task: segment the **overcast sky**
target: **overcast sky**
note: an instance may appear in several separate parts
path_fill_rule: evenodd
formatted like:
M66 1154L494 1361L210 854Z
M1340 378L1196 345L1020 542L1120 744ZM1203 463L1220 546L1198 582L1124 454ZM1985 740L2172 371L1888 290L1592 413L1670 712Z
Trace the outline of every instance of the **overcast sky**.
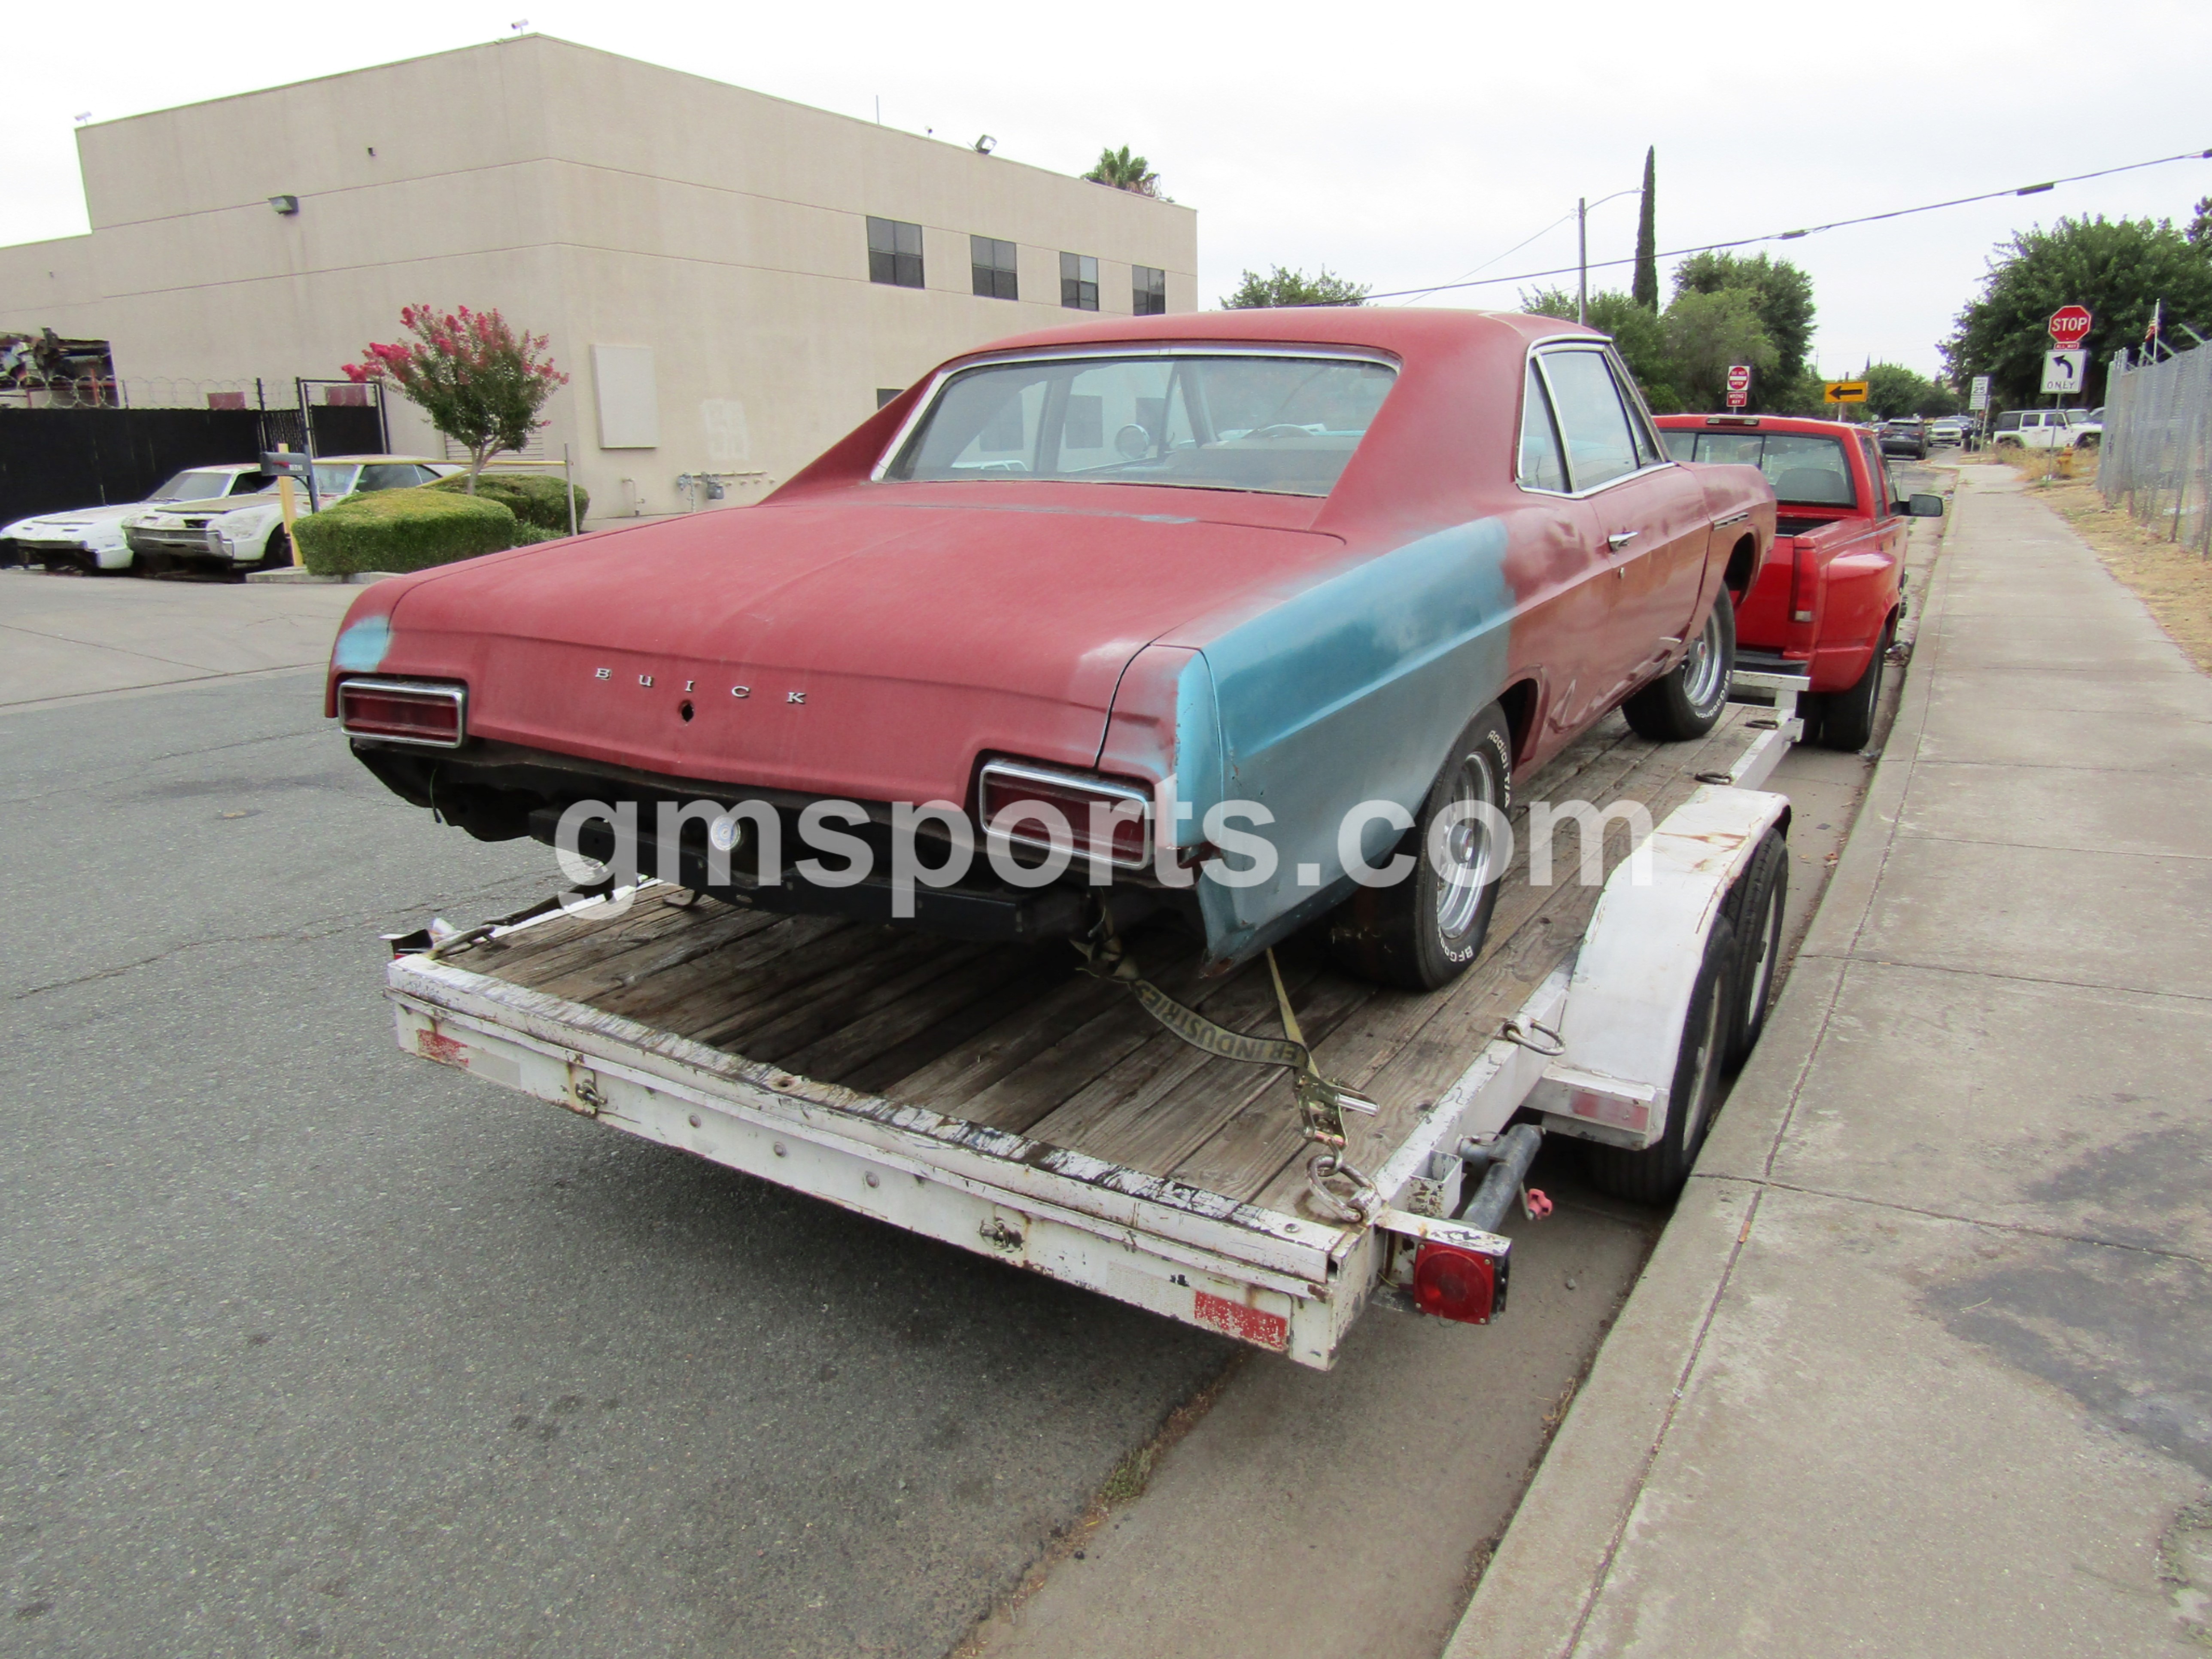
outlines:
M2212 147L2212 112L2200 73L2212 41L2207 0L2012 0L2003 7L1889 3L1390 4L896 5L861 0L826 7L513 0L501 11L465 0L334 9L201 0L194 5L27 5L9 21L10 90L0 105L0 243L68 235L87 228L71 130L80 112L104 119L469 44L502 33L526 11L530 28L864 118L963 143L989 131L1003 156L1079 173L1104 144L1130 143L1158 168L1168 193L1199 210L1201 304L1213 306L1246 266L1327 266L1381 290L1573 264L1573 201L1635 188L1647 144L1657 145L1659 246L1665 250L1793 228ZM2193 161L1881 225L1838 230L1777 248L1812 273L1819 309L1816 361L1831 374L1886 358L1933 373L1938 341L2008 233L2064 215L2182 216L2212 188L2212 161ZM1633 194L1592 210L1590 258L1625 258L1634 247ZM1425 302L1515 307L1510 284L1442 294ZM1626 286L1624 267L1595 276L1592 285Z

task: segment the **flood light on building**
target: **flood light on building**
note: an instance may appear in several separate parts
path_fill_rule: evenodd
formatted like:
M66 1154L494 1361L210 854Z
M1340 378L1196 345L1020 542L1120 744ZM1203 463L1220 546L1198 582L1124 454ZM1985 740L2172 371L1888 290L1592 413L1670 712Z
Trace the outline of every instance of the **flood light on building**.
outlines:
M283 194L271 197L267 200L273 211L281 216L295 216L299 211L299 200L296 195Z
M987 155L990 155L994 149L998 141L992 135L985 134L978 137L975 142L973 147L977 153Z

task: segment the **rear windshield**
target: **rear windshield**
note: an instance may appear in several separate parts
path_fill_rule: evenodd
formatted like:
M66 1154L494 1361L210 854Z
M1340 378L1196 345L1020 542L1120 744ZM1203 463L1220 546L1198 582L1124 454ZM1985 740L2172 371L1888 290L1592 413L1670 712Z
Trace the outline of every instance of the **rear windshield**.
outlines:
M1844 447L1838 440L1824 436L1736 430L1668 430L1662 435L1676 460L1756 465L1765 473L1778 501L1794 505L1850 507L1856 504L1851 475Z
M957 373L941 388L884 476L899 481L1074 480L1326 495L1334 488L1395 380L1395 369L1372 362L1295 356L1152 353L1123 356L1043 359L982 366Z

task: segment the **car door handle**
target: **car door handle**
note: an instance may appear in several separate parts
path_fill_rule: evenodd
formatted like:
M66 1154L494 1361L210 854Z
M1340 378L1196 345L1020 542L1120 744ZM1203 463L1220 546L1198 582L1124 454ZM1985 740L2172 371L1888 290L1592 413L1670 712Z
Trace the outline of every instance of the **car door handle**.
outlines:
M1642 532L1631 530L1610 533L1606 538L1607 544L1610 550L1617 552L1640 536Z

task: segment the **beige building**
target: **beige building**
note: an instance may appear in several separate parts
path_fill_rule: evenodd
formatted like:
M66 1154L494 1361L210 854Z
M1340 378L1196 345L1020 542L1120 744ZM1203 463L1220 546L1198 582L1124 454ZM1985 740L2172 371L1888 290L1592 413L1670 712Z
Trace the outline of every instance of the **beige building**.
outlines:
M370 341L398 338L403 304L494 307L550 342L569 381L550 404L538 450L556 459L568 445L599 518L709 505L702 475L721 485L725 504L756 500L942 357L997 337L1099 313L1195 308L1194 210L544 36L527 36L80 129L79 152L92 228L88 235L0 248L0 328L108 339L125 386L264 383L271 403L291 398L293 377L331 378ZM396 449L444 453L412 406L395 398L390 419Z

